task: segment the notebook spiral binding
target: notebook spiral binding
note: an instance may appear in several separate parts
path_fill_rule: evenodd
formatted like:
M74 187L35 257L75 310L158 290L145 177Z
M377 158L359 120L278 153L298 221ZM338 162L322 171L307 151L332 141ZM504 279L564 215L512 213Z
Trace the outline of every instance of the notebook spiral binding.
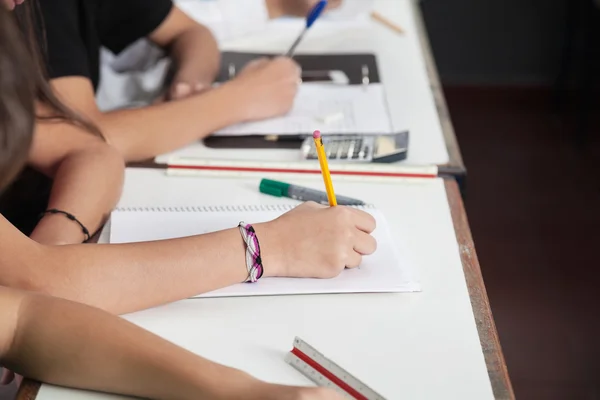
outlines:
M248 212L271 211L287 212L297 207L297 205L285 204L280 204L276 205L232 205L210 206L196 206L154 207L120 207L115 209L116 212ZM373 209L374 205L367 205L363 206L356 206L351 208L364 209Z

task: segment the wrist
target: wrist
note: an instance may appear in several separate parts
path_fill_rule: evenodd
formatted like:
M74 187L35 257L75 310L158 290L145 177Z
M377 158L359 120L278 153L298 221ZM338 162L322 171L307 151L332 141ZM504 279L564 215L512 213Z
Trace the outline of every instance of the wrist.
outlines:
M39 222L30 236L31 239L39 243L49 245L58 245L79 244L83 243L86 239L80 227L72 221L68 219L64 216L59 214L46 214Z
M252 114L251 107L249 107L249 102L246 97L246 91L239 87L241 85L235 80L223 84L213 91L220 96L220 101L226 104L225 108L229 121L225 126L227 126L243 122L251 119Z
M272 222L253 224L259 241L261 250L261 258L263 266L263 277L281 277L286 276L285 269L285 263L282 258L282 255L284 251L282 244L275 230L271 228Z

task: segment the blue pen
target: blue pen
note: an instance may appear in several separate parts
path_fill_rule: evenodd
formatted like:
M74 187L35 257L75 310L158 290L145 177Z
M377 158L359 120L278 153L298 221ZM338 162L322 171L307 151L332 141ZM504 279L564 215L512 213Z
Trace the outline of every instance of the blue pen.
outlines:
M288 51L285 56L289 57L293 57L294 54L297 47L302 40L308 30L320 16L323 12L327 5L327 0L321 0L315 5L309 13L306 18L306 23L305 27L301 33Z

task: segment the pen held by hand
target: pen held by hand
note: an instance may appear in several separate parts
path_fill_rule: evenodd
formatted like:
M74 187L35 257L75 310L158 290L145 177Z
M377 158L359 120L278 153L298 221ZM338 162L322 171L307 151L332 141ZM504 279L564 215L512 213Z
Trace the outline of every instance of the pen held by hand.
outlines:
M285 56L291 58L294 56L295 52L296 49L302 40L305 35L307 31L306 27L295 41L290 48L285 54Z
M321 0L313 7L309 13L306 18L306 22L305 26L303 30L287 52L285 54L286 57L293 57L295 53L296 47L300 44L306 33L312 26L315 22L321 15L327 6L328 3L327 0Z

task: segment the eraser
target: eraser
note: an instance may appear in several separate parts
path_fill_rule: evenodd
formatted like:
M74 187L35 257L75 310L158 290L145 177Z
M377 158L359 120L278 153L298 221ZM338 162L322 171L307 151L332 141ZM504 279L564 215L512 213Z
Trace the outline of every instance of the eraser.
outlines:
M321 132L319 130L315 130L317 131L314 131L313 136L314 139L318 139L321 138Z

